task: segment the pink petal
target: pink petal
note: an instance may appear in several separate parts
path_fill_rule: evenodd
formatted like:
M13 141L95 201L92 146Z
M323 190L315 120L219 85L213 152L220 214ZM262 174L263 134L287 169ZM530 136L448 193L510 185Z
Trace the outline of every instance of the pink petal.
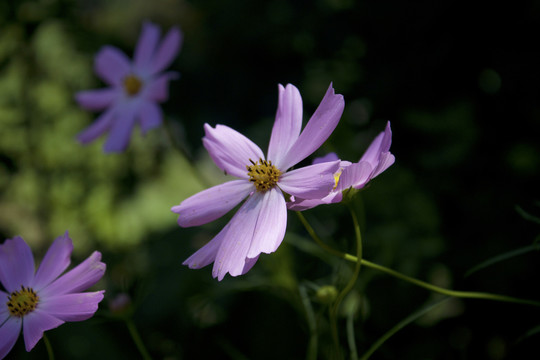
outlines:
M113 122L115 115L116 111L116 107L114 107L109 109L102 114L88 127L77 135L77 140L83 144L86 144L93 141L109 130Z
M238 132L227 126L223 125L216 125L215 129L205 123L205 137L203 137L203 144L207 150L210 156L218 167L226 173L238 177L246 179L248 178L246 166L250 163L250 159L256 162L260 158L264 159L264 155L259 147L246 137Z
M331 83L329 88L317 109L302 132L297 140L292 146L282 160L277 164L280 170L284 171L304 159L311 154L323 144L331 134L337 125L339 121L344 108L344 100L342 95L335 94Z
M212 273L213 277L217 277L220 282L228 272L232 276L237 276L242 274L246 266L247 254L252 242L255 229L262 205L262 194L256 191L240 208L228 224L228 228L222 235L221 245L217 252Z
M242 275L246 274L256 263L259 257L258 255L257 257L253 258L246 258L245 262L244 267L241 274Z
M293 170L282 175L277 185L285 192L296 197L303 199L321 199L327 196L331 191L335 185L334 173L339 169L340 161L329 162L321 163Z
M89 292L46 297L48 298L46 300L39 304L40 311L44 312L63 321L80 321L85 320L93 316L97 310L99 302L103 299L104 295L103 296L104 291L98 291L96 292Z
M145 88L143 97L148 100L160 103L166 101L169 96L169 81L175 79L179 77L178 73L174 72L167 72L162 74L161 74L156 78L149 81Z
M249 250L247 254L247 258L254 258L258 257L260 253L271 253L277 250L284 237L287 223L287 209L285 203L285 198L279 189L273 188L263 194L261 209L257 219L255 229Z
M312 164L316 164L321 163L334 161L339 160L339 159L336 153L331 152L326 155L321 157L319 157L315 158L312 162Z
M371 176L371 178L374 178L384 171L389 167L395 162L395 156L389 152L384 152L386 153L382 153L379 159L379 162L376 167Z
M5 322L0 323L0 359L3 359L10 351L13 347L20 333L22 325L21 319L16 317L11 317Z
M156 103L148 101L142 101L139 111L141 130L143 134L144 134L151 129L159 126L162 122L163 115L160 107Z
M216 256L223 239L230 225L230 221L217 235L200 249L183 262L183 265L187 265L192 269L199 269L208 265L215 261Z
M297 88L289 83L284 89L282 85L279 85L279 93L278 108L270 140L268 151L268 159L272 160L274 164L279 164L284 156L299 137L302 125L302 99Z
M135 105L123 106L117 109L116 118L110 129L108 137L104 145L103 149L105 153L116 152L120 152L126 149L129 143L132 132L136 122Z
M42 337L43 336L43 332L57 327L65 322L37 309L24 316L23 321L23 334L25 343L25 347L27 351L31 351L33 348Z
M21 237L17 236L12 239L7 239L0 247L0 281L3 285L6 291L10 293L21 288L21 286L29 286L33 279L35 266L33 255L30 248Z
M152 58L156 50L157 44L159 40L160 34L160 27L150 22L144 22L143 24L142 31L135 49L134 56L134 61L135 65L138 69L145 70L149 70Z
M116 48L111 46L105 46L97 53L95 60L95 72L102 80L111 85L117 86L121 86L123 80L131 71L131 65L130 61L123 52Z
M390 148L392 134L390 126L390 122L388 121L384 132L379 133L376 137L371 143L366 151L360 160L370 162L374 167L378 161L379 157L382 152L388 152Z
M153 74L157 73L163 70L170 65L178 53L183 39L183 35L180 30L176 27L172 27L167 34L159 46L159 48L155 54L152 61L150 72Z
M198 226L212 221L224 215L237 205L244 199L254 190L253 184L245 180L234 180L213 187L200 192L183 201L180 205L174 206L171 210L179 215L178 220L178 224L183 227Z
M82 91L78 92L75 96L76 100L81 107L87 110L100 111L112 105L118 97L120 93L118 88L105 88L101 89Z
M364 187L367 182L371 179L372 167L368 162L362 161L361 162L352 164L344 168L340 176L338 184L338 190L343 191L347 189L351 186L358 189Z
M78 292L83 291L92 286L101 279L105 272L106 265L100 261L101 259L101 252L94 251L86 260L54 281L40 292L40 296L46 297Z
M342 198L342 194L341 191L333 191L328 195L321 199L295 199L294 197L290 197L292 201L287 203L287 209L294 211L304 211L316 207L316 206L341 202Z
M39 291L58 277L70 264L70 258L73 248L72 240L70 238L67 231L64 235L57 238L49 248L38 269L33 281L30 285L34 290Z

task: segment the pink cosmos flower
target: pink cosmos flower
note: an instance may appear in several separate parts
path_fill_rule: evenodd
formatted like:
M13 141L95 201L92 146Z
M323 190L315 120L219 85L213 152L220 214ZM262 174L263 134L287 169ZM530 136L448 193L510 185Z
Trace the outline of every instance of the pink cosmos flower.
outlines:
M160 42L160 30L158 26L149 22L143 24L142 32L135 50L133 63L121 50L111 46L104 46L95 57L95 73L111 87L100 89L83 91L76 94L76 99L80 106L88 110L98 111L105 110L94 123L77 136L78 140L84 144L91 142L106 132L110 134L104 145L104 152L121 152L127 147L134 126L138 122L143 134L162 123L162 110L157 104L168 100L168 82L179 75L174 72L162 72L165 68L169 66L179 51L182 40L182 34L178 28L174 27L168 32L164 39Z
M59 275L70 265L70 257L73 247L72 242L67 232L62 236L58 237L50 247L35 273L34 259L30 248L21 237L6 240L0 247L0 281L5 291L0 290L0 359L4 358L13 347L22 329L26 350L30 351L43 336L43 332L57 327L67 321L83 321L94 315L103 296L104 291L88 292L80 292L93 285L103 276L106 268L104 263L100 262L101 256L100 252L95 252L83 262L63 275Z
M224 125L217 125L214 129L206 123L203 143L216 165L227 174L240 178L210 188L192 196L171 210L178 214L178 224L183 227L198 226L219 218L247 198L228 224L208 243L183 263L191 268L200 268L214 262L212 275L221 281L227 272L234 277L243 274L251 269L261 253L271 253L277 250L284 237L287 219L286 194L306 199L320 198L328 194L334 184L333 174L338 170L339 162L327 162L287 171L314 152L330 135L337 125L344 108L343 96L335 94L331 84L314 114L302 132L302 99L297 88L290 84L285 87L279 85L279 95L278 108L266 158L260 148L243 135Z
M292 210L301 211L309 209L322 204L336 203L342 201L342 192L350 188L360 189L367 185L367 183L391 166L395 161L395 157L389 150L391 145L392 135L389 121L387 123L385 131L380 133L372 142L358 163L353 163L346 161L341 161L339 169L335 175L335 185L331 192L322 198L318 199L303 199L299 197L291 198L292 201L288 207ZM338 160L336 153L330 153L324 157L315 159L313 163L318 163Z

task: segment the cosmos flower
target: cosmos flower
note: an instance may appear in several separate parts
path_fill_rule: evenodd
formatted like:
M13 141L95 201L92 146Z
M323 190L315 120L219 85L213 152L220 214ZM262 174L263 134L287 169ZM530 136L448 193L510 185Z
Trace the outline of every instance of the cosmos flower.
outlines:
M104 46L95 57L95 72L110 87L101 89L82 91L76 94L76 100L82 108L95 111L105 110L91 125L77 136L78 140L84 144L91 142L106 132L110 133L104 145L104 152L119 152L124 150L128 145L133 128L138 122L143 135L149 130L161 124L163 115L158 103L168 100L168 82L179 75L174 72L162 72L165 68L169 66L179 51L182 40L182 34L179 29L175 27L171 28L163 40L159 42L160 30L158 26L149 22L143 24L142 32L135 50L133 63L121 50L111 46Z
M0 359L4 358L14 345L22 329L26 350L30 351L43 336L43 332L57 327L67 321L83 321L94 315L103 296L104 291L88 292L81 292L96 283L104 274L106 266L100 261L101 256L100 252L95 252L83 262L65 274L60 274L70 265L70 257L73 247L72 242L67 232L62 236L58 237L50 247L36 272L35 270L34 259L30 248L21 237L6 240L0 247L0 281L5 291L0 290Z
M277 250L284 237L287 219L286 198L291 195L306 199L320 198L328 194L334 185L334 173L338 170L339 162L327 162L290 170L294 166L318 149L334 130L338 123L344 108L344 101L342 95L335 94L331 84L314 114L302 132L302 99L297 88L290 84L285 87L279 85L279 95L278 108L266 158L260 148L243 135L224 125L217 125L214 129L206 123L203 143L216 165L227 174L240 178L213 187L194 195L171 209L179 215L178 224L183 227L202 225L221 217L247 198L228 224L208 243L183 262L191 268L200 268L214 262L212 274L221 281L227 272L234 277L243 274L251 269L261 253L271 253Z
M394 163L395 159L394 155L389 151L391 146L392 134L389 121L387 124L385 130L379 134L372 142L358 163L353 163L346 161L341 161L339 169L335 174L335 185L331 192L322 198L318 199L312 199L292 198L288 209L299 211L306 210L322 204L336 203L342 201L342 192L350 188L359 189L363 188L374 178L384 171ZM318 163L338 160L336 153L330 153L324 157L315 159L313 163Z

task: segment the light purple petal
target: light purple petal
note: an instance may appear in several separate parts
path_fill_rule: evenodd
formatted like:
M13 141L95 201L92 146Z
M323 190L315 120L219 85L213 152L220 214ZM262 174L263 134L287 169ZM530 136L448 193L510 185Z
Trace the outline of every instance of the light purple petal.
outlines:
M237 205L244 199L254 190L253 184L245 180L234 180L210 188L202 191L182 201L180 205L174 206L171 210L179 215L178 220L178 224L183 227L198 226L209 222L221 217Z
M230 225L230 221L215 237L206 244L187 259L183 263L183 265L187 265L191 269L199 269L208 265L215 261L216 256L223 239Z
M16 317L12 317L3 323L0 323L0 359L3 359L10 351L13 347L20 333L22 325L21 319Z
M95 251L84 261L57 279L44 289L42 289L39 295L45 297L49 296L80 292L85 290L93 285L101 279L105 272L106 266L101 260L101 253L96 251Z
M103 149L105 153L114 152L120 152L126 149L129 143L132 132L136 122L136 107L133 103L128 106L123 106L117 110L116 117L110 129L108 137L104 145Z
M315 164L321 163L334 161L339 160L339 159L336 153L332 152L331 152L326 155L321 157L319 157L315 158L312 162L313 166Z
M285 89L281 84L278 86L279 92L278 109L273 127L268 150L268 159L272 160L274 164L279 164L284 156L299 137L302 125L302 99L298 90L295 86L288 84Z
M70 264L70 258L73 248L72 240L70 238L67 231L64 235L57 238L50 247L42 261L30 286L35 290L38 291L56 279Z
M156 50L160 35L160 27L150 22L144 22L140 36L134 52L134 63L137 68L143 70L149 70L151 63L152 58Z
M386 152L381 154L379 161L376 168L373 172L370 178L374 178L384 171L389 167L395 162L395 156L389 152Z
M157 73L163 70L170 65L178 53L183 39L183 35L181 31L176 27L172 27L162 41L153 58L150 71L153 74Z
M161 103L167 100L169 96L169 81L178 78L179 74L175 72L168 72L161 74L156 78L149 81L145 87L143 91L143 97L148 100L156 102Z
M290 197L292 201L287 203L287 209L294 211L304 211L315 207L321 205L336 203L342 202L342 195L341 191L332 191L329 195L321 199L295 199L294 197Z
M248 251L251 245L256 225L262 206L262 194L256 191L240 208L230 221L228 229L223 232L221 244L217 252L212 273L220 282L224 277L228 273L232 276L237 276L242 274L246 266L246 259Z
M34 276L35 267L33 255L30 248L22 238L17 236L12 239L7 239L0 247L0 281L3 285L6 291L10 293L21 288L21 286L29 286Z
M99 302L103 299L104 295L103 296L104 291L98 291L96 292L90 292L60 295L47 297L39 306L40 311L44 312L63 321L80 321L85 320L93 316L97 310Z
M97 53L95 60L95 72L102 80L111 85L117 86L121 86L123 80L131 71L131 65L130 61L123 52L116 48L111 46L105 46Z
M27 351L31 351L33 348L42 337L43 336L43 332L57 327L65 322L56 318L42 311L37 309L24 316L23 321L23 334L25 343L25 347Z
M107 110L102 114L88 127L77 135L77 140L83 144L86 144L93 141L109 130L114 120L116 111L116 106Z
M329 88L317 109L309 121L297 140L292 146L280 162L276 164L280 170L284 171L294 165L301 161L311 154L323 144L331 134L337 125L339 121L344 108L344 101L343 96L335 93L331 83Z
M290 171L282 175L277 185L285 192L296 197L303 199L321 199L327 196L331 191L335 185L334 173L339 169L340 161L328 162L308 166Z
M379 133L376 137L371 143L366 151L363 155L360 161L366 161L372 164L374 168L379 160L379 157L381 153L389 151L391 143L392 134L390 126L390 122L388 121L384 132Z
M75 97L76 100L81 107L87 110L98 111L102 110L110 106L115 102L121 92L116 88L103 88L105 89L100 89L81 91L76 94Z
M203 144L216 165L227 174L246 179L248 178L246 166L250 163L250 159L257 162L260 158L264 159L264 155L260 148L245 136L225 125L216 125L215 129L205 123L205 137L203 137Z
M160 107L156 103L148 101L141 101L141 105L139 111L141 130L143 134L144 134L151 129L159 126L162 122L163 115Z
M371 179L371 174L373 169L370 163L364 161L360 161L362 162L352 164L349 166L344 168L340 176L338 184L338 190L343 191L347 189L351 186L358 189L364 187L367 182Z
M0 305L1 303L0 310L0 328L2 325L7 319L10 315L8 307L4 305L7 304L9 294L5 292L0 290Z
M259 256L258 256L254 258L246 258L245 262L244 267L241 274L242 275L246 274L256 263L259 258Z
M287 209L285 203L285 199L281 191L275 187L263 194L261 209L257 220L255 230L247 256L249 258L254 258L258 257L260 253L271 253L277 250L284 237L287 223Z

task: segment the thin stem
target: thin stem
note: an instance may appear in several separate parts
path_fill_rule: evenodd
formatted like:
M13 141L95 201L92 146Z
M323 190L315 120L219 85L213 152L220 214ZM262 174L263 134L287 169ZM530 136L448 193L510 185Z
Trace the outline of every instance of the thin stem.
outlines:
M141 355L144 360L150 360L152 359L143 342L134 323L131 319L127 318L125 321L128 329Z
M306 359L309 360L317 360L318 342L317 327L316 322L315 315L305 287L304 285L299 285L299 291L303 306L306 312L306 317L308 324L310 335L310 337Z
M350 356L351 360L358 360L357 350L356 345L356 341L354 333L354 312L353 314L352 312L348 314L347 319L347 336L350 352Z
M43 336L44 344L45 344L49 360L53 360L55 359L53 351L52 346L46 334L44 333L43 332Z
M480 292L471 292L451 290L436 286L420 280L413 278L391 269L360 258L360 261L362 265L382 272L434 292L449 296L464 298L472 298L508 302L539 306L540 306L540 302L537 301L521 299L507 296ZM346 260L357 263L359 258L353 255L336 250L327 245L321 241L302 214L297 212L298 216L308 232L315 242L328 252Z

